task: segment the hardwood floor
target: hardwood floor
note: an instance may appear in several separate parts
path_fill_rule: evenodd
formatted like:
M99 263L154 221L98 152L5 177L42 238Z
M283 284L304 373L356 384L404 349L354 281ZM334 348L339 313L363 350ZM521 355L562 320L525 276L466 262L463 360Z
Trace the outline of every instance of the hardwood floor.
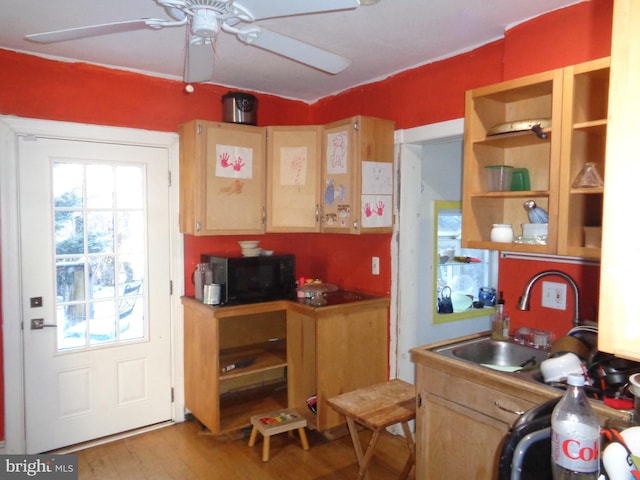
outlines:
M267 463L261 461L262 439L252 448L248 446L248 430L243 438L233 440L225 436L219 437L204 434L196 420L174 425L95 447L75 452L78 456L80 480L119 480L123 479L184 480L210 479L215 480L356 480L358 467L350 436L329 440L314 431L307 431L310 447L308 451L302 450L298 437L290 438L286 433L271 437L270 459ZM394 479L398 477L408 456L408 451L403 437L394 436L385 432L380 438L369 472L371 480ZM360 433L363 446L369 439L369 432L364 430Z

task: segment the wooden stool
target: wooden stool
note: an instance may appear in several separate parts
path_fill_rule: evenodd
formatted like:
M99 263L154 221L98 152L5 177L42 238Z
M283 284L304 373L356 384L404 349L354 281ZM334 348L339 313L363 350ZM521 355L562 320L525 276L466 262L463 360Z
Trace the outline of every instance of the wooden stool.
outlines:
M352 391L327 400L328 404L332 406L337 412L345 416L359 465L358 479L368 478L368 469L379 435L383 429L394 424L401 423L410 454L399 479L406 479L415 464L415 446L408 422L415 418L415 386L397 379ZM363 451L357 429L356 423L365 427L373 432L365 454Z
M270 436L285 432L291 432L296 428L299 434L301 443L304 450L309 450L309 445L304 428L306 427L307 421L294 410L290 409L284 409L261 415L252 416L250 420L253 426L248 445L250 447L254 446L257 438L258 430L263 436L263 447L262 458L263 462L267 462L269 458Z

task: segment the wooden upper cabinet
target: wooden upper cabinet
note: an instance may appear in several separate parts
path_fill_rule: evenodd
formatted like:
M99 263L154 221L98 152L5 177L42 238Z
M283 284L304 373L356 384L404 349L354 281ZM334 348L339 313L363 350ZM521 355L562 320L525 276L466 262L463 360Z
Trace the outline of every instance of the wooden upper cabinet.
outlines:
M609 109L608 139L606 148L607 186L604 196L602 254L600 284L598 349L640 361L640 318L637 313L637 282L640 263L636 241L640 234L640 225L634 214L640 175L640 164L636 157L640 147L640 136L637 131L637 119L640 108L640 52L640 3L635 0L616 0L614 4Z
M600 237L596 232L595 239L585 236L585 228L601 228L603 212L604 184L596 187L595 182L598 176L604 183L605 177L605 153L607 134L610 57L564 68L562 135L560 181L558 245L557 251L559 255L600 258ZM574 183L581 173L586 181L579 185Z
M600 258L600 248L585 240L585 227L599 227L602 223L604 186L594 187L574 186L574 181L586 164L590 163L604 180L604 154L606 142L610 60L609 57L468 91L466 97L463 188L463 225L462 238L464 247ZM518 169L526 169L530 178L530 188L516 191L488 191L486 182L487 166L506 165ZM523 203L530 199L549 213L547 242L543 245L522 237L522 224L530 222ZM537 121L549 122L550 126L543 128L544 138L528 130L495 134L491 129L502 124L533 123ZM490 235L493 224L512 224L515 239L513 243L491 242Z
M267 129L267 232L318 232L320 228L321 134L322 126L274 126Z
M393 229L393 187L394 121L358 116L323 126L287 126L257 127L237 124L194 120L180 126L180 227L182 233L197 235L261 234L272 232L388 233Z
M560 158L560 133L562 78L562 70L555 70L466 92L463 186L463 214L462 241L463 247L544 253L554 253L557 238L558 198L558 177ZM533 200L549 213L548 245L537 245L491 242L490 235L493 224L512 224L515 236L520 234L521 223L530 223L523 205L526 200ZM486 180L486 166L505 165L517 168L526 168L530 178L530 189L521 191L488 191ZM542 138L530 131L490 135L491 129L502 124L528 120L549 120L552 126L543 128L546 138Z
M191 121L180 126L180 232L197 235L246 234L260 234L265 232L265 195L266 161L265 128L220 122Z
M386 233L392 231L393 219L393 170L394 148L394 121L362 116L356 116L332 123L324 126L322 144L322 231L330 233Z

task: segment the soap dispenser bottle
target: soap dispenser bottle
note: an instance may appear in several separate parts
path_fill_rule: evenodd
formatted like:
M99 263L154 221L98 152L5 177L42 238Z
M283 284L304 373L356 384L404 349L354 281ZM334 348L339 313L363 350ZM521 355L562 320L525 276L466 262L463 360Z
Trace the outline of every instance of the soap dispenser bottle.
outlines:
M505 340L509 338L510 319L505 309L505 302L502 290L499 294L499 299L497 300L496 309L492 317L492 331L491 338L497 340Z

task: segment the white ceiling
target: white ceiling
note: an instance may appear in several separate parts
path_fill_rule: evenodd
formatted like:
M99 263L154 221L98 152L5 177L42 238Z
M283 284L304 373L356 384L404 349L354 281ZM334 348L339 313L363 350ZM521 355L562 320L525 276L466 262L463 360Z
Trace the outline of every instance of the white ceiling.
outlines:
M278 18L256 22L260 26L307 42L351 59L353 64L336 76L324 73L263 50L243 44L233 35L221 32L216 43L216 65L212 83L231 87L235 89L256 91L311 102L358 85L378 80L398 72L459 53L502 37L506 29L533 17L583 0L381 0L378 4L345 11ZM0 47L67 60L80 61L128 69L182 80L185 36L185 27L178 27L122 33L50 44L39 44L23 40L23 35L75 27L143 18L169 18L164 9L151 0L0 0Z

